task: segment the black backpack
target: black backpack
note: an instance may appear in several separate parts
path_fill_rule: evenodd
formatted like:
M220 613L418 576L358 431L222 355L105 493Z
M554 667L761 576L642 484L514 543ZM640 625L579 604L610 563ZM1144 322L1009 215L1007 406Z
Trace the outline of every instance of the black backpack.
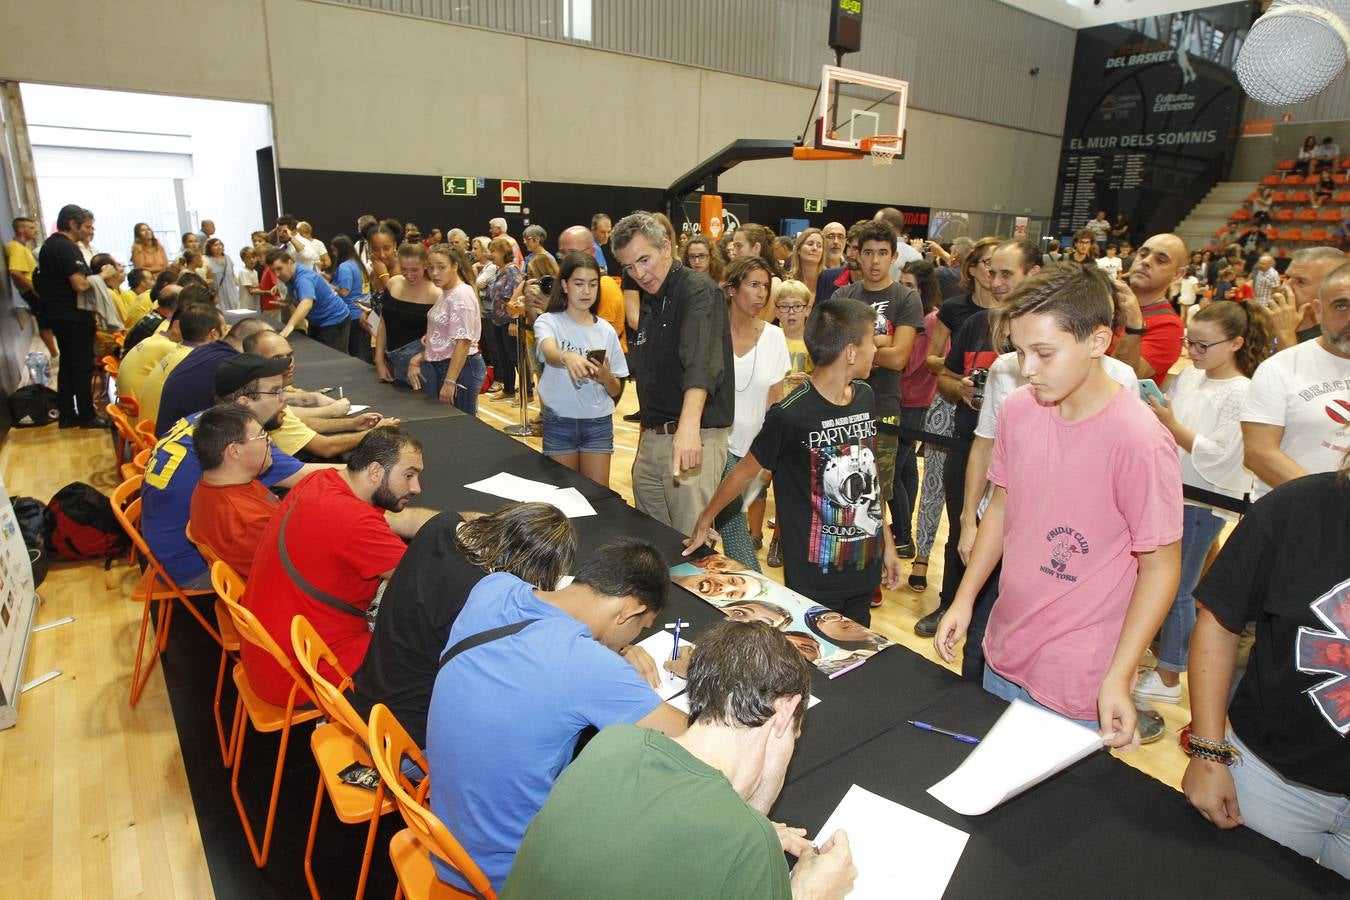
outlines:
M8 403L12 424L18 428L46 426L59 419L58 393L48 386L35 384L19 388L8 399Z
M131 542L113 513L110 499L88 484L76 482L63 487L48 504L55 523L48 539L48 548L54 557L64 560L109 559L126 552Z
M54 526L54 518L47 506L35 498L21 496L12 498L11 503L20 533L29 551L35 588L41 585L45 579L48 568L48 559L46 549L48 537Z

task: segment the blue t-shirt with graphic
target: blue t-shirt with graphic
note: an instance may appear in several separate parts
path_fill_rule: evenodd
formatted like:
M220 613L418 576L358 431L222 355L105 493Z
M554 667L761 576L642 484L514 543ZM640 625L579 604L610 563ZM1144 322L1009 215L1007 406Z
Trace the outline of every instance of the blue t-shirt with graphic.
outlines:
M623 378L629 374L626 359L614 328L608 321L597 318L592 324L583 326L568 316L565 311L539 315L533 326L541 371L539 390L548 408L558 416L575 419L589 419L611 416L615 408L613 400L600 382L589 378L579 383L574 382L565 365L550 365L544 357L542 346L544 339L554 339L561 351L577 353L584 357L591 350L604 350L612 372L616 377Z

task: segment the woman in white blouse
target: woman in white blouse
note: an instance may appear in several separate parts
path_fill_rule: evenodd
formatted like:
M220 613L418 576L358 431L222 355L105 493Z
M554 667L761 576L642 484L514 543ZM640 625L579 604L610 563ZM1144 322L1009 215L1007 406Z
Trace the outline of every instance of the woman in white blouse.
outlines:
M739 256L726 267L723 284L729 303L729 318L734 356L735 409L733 423L728 439L728 456L723 478L748 454L751 444L762 427L768 408L782 399L784 379L791 367L786 339L780 327L764 321L762 314L768 303L773 278L769 264L758 256ZM760 571L754 543L750 536L742 503L732 501L716 519L716 528L722 539L724 553L755 572Z
M1242 499L1252 488L1253 476L1243 465L1244 450L1240 424L1240 411L1256 367L1271 353L1273 331L1268 317L1259 306L1218 300L1194 313L1187 328L1186 343L1193 366L1181 372L1170 389L1165 403L1149 398L1150 407L1177 442L1184 484L1236 499ZM1180 675L1186 668L1189 644L1196 617L1193 593L1210 546L1234 515L1190 500L1184 506L1181 576L1177 594L1162 627L1157 669L1141 673L1134 690L1135 698L1172 703L1180 702Z

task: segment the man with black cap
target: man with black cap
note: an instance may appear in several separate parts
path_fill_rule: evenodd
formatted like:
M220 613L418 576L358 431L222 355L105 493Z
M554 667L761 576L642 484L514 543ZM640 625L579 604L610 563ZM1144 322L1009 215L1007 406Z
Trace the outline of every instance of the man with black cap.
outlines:
M146 469L142 498L142 530L148 545L164 569L181 589L206 589L211 586L206 563L185 536L193 493L203 474L193 443L193 434L201 412L179 419L155 446ZM249 409L265 428L279 420L285 405L283 376L288 364L285 360L270 360L255 354L239 353L222 363L215 374L216 403L238 405ZM291 488L308 474L326 466L303 463L269 445L270 464L257 478L265 486Z

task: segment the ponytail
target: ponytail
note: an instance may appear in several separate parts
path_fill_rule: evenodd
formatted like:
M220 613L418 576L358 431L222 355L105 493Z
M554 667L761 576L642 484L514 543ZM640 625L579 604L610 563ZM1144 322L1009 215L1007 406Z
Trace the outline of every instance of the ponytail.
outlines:
M1217 301L1197 311L1191 320L1213 322L1219 325L1228 339L1239 337L1245 338L1243 344L1235 353L1235 363L1242 374L1250 378L1260 364L1272 354L1274 347L1275 331L1269 315L1264 308L1252 302L1241 304L1230 301Z

